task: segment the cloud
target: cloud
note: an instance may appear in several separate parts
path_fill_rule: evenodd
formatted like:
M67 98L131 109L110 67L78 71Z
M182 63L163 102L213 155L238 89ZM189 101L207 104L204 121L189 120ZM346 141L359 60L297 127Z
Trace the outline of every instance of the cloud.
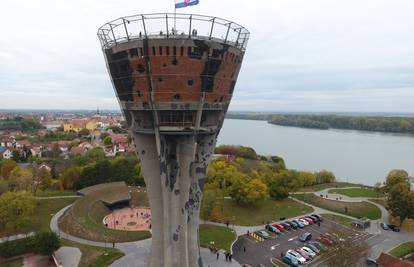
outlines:
M331 111L367 111L414 112L414 105L408 100L413 99L414 79L414 39L412 33L414 22L411 12L414 8L412 0L350 0L346 1L316 0L262 0L254 2L245 0L202 0L199 5L177 11L188 13L213 15L235 21L251 30L251 37L230 110ZM3 0L0 12L1 33L0 44L0 90L1 108L118 108L96 34L98 27L111 20L126 15L157 12L173 12L173 0L161 0L156 2L121 0L62 1L44 0L40 2L19 0Z

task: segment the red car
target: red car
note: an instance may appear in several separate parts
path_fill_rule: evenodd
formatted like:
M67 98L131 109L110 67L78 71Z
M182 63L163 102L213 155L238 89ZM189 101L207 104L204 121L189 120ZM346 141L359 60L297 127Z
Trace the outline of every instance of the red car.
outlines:
M272 226L276 227L278 230L282 231L286 231L284 227L282 225L278 224L273 224Z
M311 258L305 251L300 248L298 248L294 250L304 257L306 261L310 261L311 259Z
M321 237L316 238L316 241L318 241L326 245L331 246L333 245L333 242L329 239L323 236L319 236Z
M314 223L312 219L308 217L303 217L305 218L301 218L305 220L310 224L308 225L312 225Z

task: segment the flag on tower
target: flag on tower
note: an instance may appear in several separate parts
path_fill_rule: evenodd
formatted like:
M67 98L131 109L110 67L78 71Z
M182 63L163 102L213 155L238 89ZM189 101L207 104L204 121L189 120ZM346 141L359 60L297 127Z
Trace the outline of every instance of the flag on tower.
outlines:
M183 8L188 6L197 5L199 2L199 0L175 0L175 8Z

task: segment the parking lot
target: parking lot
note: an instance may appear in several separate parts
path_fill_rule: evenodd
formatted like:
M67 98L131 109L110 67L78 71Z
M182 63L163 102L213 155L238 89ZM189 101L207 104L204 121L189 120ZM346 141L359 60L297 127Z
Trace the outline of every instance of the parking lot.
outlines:
M299 238L303 233L308 232L312 234L312 240L314 240L321 235L332 232L333 229L342 232L356 240L365 239L371 237L367 233L356 231L332 221L325 219L319 226L316 224L305 226L304 228L285 232L280 235L272 234L270 238L263 241L260 241L247 234L239 237L233 247L233 254L235 259L241 264L248 264L253 267L257 267L261 264L267 267L273 266L270 260L272 258L276 258L280 259L282 254L286 253L287 250L297 248L304 245L304 243L300 242ZM317 257L307 264L307 266L324 266L323 261Z

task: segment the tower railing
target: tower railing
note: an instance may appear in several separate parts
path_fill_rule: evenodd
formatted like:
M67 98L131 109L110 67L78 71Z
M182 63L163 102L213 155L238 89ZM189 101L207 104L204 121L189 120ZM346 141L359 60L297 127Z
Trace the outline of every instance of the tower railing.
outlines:
M196 39L213 40L231 45L245 51L250 34L247 29L236 23L216 17L192 14L172 13L155 13L153 14L145 14L122 17L105 24L99 28L98 33L102 48L106 49L121 43L148 38L181 38Z

